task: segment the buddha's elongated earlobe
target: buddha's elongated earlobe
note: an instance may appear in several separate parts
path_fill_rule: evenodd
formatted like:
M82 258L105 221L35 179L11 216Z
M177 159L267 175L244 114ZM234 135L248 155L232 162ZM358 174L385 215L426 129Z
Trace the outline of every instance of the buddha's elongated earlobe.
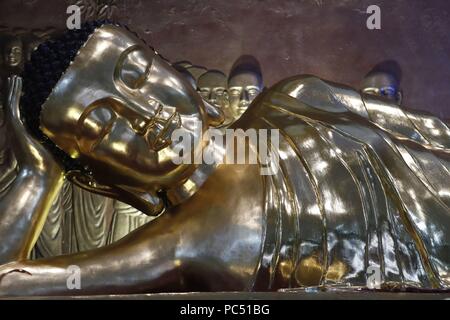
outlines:
M119 199L127 203L149 216L155 217L161 215L165 211L167 204L163 197L156 192L149 191L141 192L143 191L132 190L127 187L121 187L120 192L121 196Z
M66 178L73 183L79 187L90 192L102 195L113 198L118 198L119 194L117 190L108 186L99 183L91 176L85 174L78 170L72 170L66 173Z
M80 171L76 170L72 170L66 173L66 178L77 186L90 192L116 199L122 201L131 205L145 214L154 217L158 216L164 212L166 207L164 200L155 193L147 192L141 193L134 190L129 190L126 188L115 188L102 184L95 180L95 178Z

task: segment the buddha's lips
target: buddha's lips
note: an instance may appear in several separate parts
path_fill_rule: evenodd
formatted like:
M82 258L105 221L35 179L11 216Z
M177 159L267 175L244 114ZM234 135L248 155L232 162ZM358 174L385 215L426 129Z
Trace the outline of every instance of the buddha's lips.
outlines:
M177 129L181 127L181 120L180 116L178 112L174 112L168 119L162 122L160 118L154 120L154 124L156 122L163 127L159 130L155 129L155 125L151 126L148 130L154 130L156 133L155 137L153 141L149 141L153 149L159 151L167 146L171 144L171 137L173 132Z

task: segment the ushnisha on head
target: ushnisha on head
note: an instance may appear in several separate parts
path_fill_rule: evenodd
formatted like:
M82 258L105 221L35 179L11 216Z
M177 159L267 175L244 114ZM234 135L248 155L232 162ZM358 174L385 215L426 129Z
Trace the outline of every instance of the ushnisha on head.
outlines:
M172 161L174 152L170 134L176 129L185 131L194 139L214 122L209 116L201 98L181 74L133 33L117 24L106 21L98 21L84 25L81 30L67 31L62 37L42 44L34 53L24 75L24 94L22 112L26 126L44 142L65 165L70 179L89 190L118 198L149 214L159 214L164 206L164 191L183 183L196 169L195 165L176 164ZM192 156L202 151L203 143L191 149Z

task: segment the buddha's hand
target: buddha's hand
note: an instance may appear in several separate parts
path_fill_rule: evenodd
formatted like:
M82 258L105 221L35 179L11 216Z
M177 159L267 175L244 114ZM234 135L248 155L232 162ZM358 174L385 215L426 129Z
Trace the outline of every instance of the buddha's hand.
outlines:
M7 139L8 140L18 164L19 171L25 170L35 174L40 174L44 175L53 173L61 170L59 165L48 150L33 137L29 133L26 129L21 119L19 106L22 89L22 78L14 75L7 80L9 80L9 90L7 103L5 113L5 122Z
M8 296L13 285L16 279L15 273L23 273L27 272L29 274L28 272L24 270L20 264L20 263L16 262L13 262L2 265L0 265L0 297L3 296Z

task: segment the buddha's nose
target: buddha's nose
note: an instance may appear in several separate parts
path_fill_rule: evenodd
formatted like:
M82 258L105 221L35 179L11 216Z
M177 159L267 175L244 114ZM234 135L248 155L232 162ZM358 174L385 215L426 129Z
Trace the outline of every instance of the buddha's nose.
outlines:
M140 135L144 135L146 133L147 129L151 124L152 121L153 120L142 117L136 117L131 123L133 130Z
M152 126L155 122L155 118L159 115L163 108L162 104L158 102L153 100L149 100L147 108L142 108L136 111L136 108L132 108L133 111L131 117L131 125L135 132L141 135L143 135L147 132L148 128Z

